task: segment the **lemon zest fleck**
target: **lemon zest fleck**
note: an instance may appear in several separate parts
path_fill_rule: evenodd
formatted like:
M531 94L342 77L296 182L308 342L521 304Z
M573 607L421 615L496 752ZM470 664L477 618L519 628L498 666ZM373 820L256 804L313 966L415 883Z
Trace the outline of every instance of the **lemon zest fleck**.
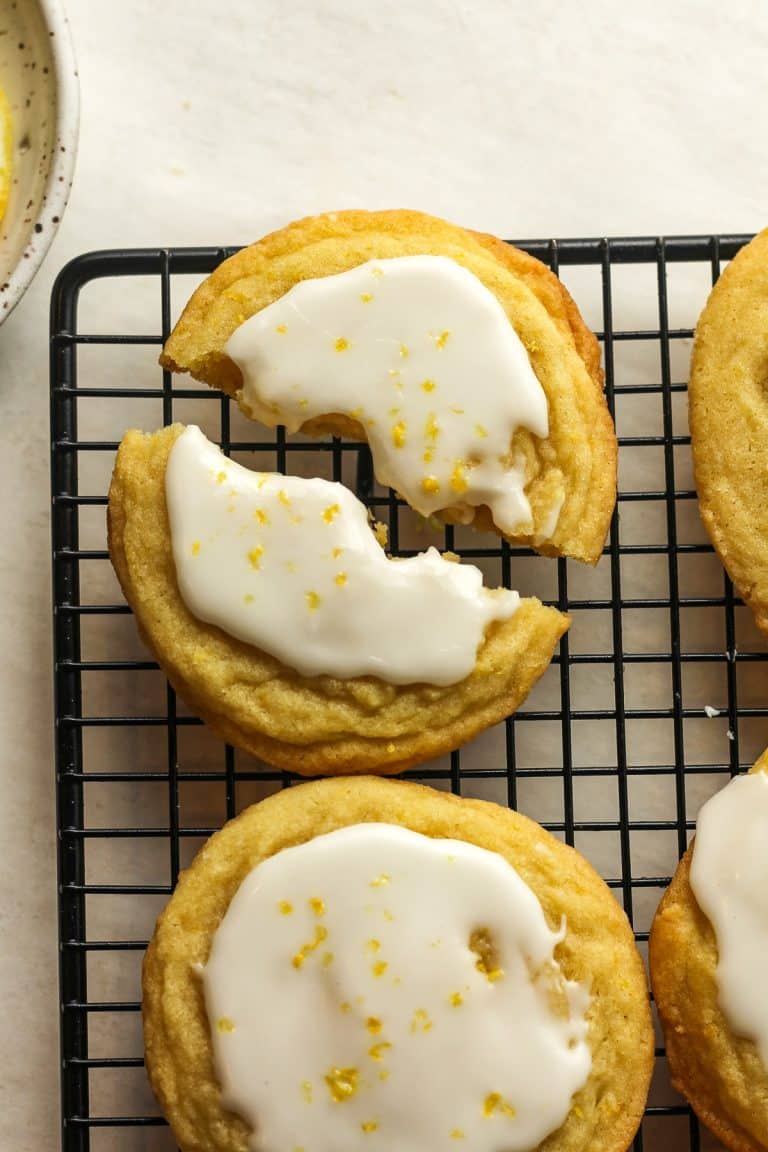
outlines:
M322 924L315 927L315 936L312 941L304 945L292 958L292 966L296 969L300 969L303 965L307 957L317 950L320 944L324 942L328 935L328 931Z
M468 487L468 483L466 473L466 468L463 462L457 461L453 469L450 481L451 487L454 491L460 494L465 492Z
M414 1013L411 1021L410 1028L411 1033L415 1033L420 1030L424 1032L428 1032L432 1029L433 1025L428 1013L425 1009L417 1009Z
M486 1117L491 1117L496 1111L513 1118L516 1114L516 1110L504 1100L501 1094L493 1092L487 1095L484 1102L483 1108L483 1112Z
M324 1077L334 1103L341 1103L352 1098L357 1092L359 1084L359 1071L353 1067L340 1068L334 1067Z

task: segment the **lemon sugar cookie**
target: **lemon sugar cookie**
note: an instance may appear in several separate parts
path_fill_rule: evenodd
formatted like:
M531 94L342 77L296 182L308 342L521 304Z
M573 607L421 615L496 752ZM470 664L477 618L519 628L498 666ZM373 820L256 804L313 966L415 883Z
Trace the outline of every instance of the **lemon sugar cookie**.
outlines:
M467 231L420 213L351 211L304 219L246 248L223 263L194 294L167 342L160 361L168 369L187 372L235 397L244 411L264 424L313 433L332 432L369 440L377 480L395 489L417 512L500 532L510 541L529 544L548 555L570 555L594 564L601 554L616 496L616 440L603 393L598 345L563 286L541 263L494 238Z
M740 595L754 612L759 629L768 633L768 471L764 465L768 449L768 403L765 396L768 379L768 230L764 230L735 256L715 285L697 325L689 385L690 423L695 474L701 514L710 538Z
M485 590L479 569L447 560L434 549L404 560L389 560L369 525L365 507L342 484L251 471L225 457L197 428L174 425L151 436L129 431L119 448L109 498L109 548L115 570L146 642L189 707L225 739L277 765L305 774L394 772L449 751L516 709L546 667L570 619L554 609L505 589Z
M146 1062L151 1082L183 1152L356 1152L365 1147L416 1152L447 1152L464 1147L483 1152L624 1152L642 1116L653 1059L653 1041L645 973L626 918L602 880L579 855L524 817L486 802L462 800L420 786L370 777L304 783L249 809L210 840L184 875L158 924L143 967Z
M764 1152L768 1147L768 996L766 992L766 957L768 953L768 754L764 754L749 774L736 777L704 805L698 816L696 837L681 862L654 920L650 941L650 961L653 988L663 1026L673 1083L688 1099L702 1121L734 1152Z

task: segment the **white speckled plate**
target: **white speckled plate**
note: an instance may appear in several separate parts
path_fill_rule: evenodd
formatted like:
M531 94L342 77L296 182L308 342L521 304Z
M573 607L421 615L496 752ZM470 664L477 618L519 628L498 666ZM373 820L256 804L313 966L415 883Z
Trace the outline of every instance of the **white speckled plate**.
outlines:
M24 293L43 260L65 208L73 175L79 117L79 86L74 55L64 12L59 0L0 0L0 84L9 99L13 123L13 164L12 183L7 211L0 225L0 324Z

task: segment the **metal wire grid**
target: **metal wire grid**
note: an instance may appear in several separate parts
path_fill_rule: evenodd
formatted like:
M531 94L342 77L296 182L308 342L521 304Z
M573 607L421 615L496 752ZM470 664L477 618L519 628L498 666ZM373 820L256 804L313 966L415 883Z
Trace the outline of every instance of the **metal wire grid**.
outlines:
M88 347L124 358L127 346L139 346L152 364L172 325L172 296L178 276L206 275L233 250L212 248L100 252L82 256L65 267L54 286L51 314L51 454L53 515L54 648L59 855L62 1135L64 1150L172 1148L172 1140L143 1086L138 1028L138 964L146 939L122 938L120 915L96 916L93 909L145 902L147 926L168 896L193 847L256 795L291 784L290 775L247 760L229 746L198 771L188 769L190 728L199 740L204 733L164 681L160 713L114 709L131 678L158 669L149 657L84 652L84 631L94 623L112 629L129 610L119 597L108 603L81 595L84 574L108 563L107 549L79 546L83 513L106 506L106 491L82 493L78 475L91 453L110 461L118 440L80 438L78 412L92 399L107 413L121 400L156 400L169 424L184 400L216 406L224 452L268 454L272 468L290 472L295 452L330 454L332 479L349 479L346 461L353 461L359 495L389 524L391 551L411 555L399 536L401 502L375 488L366 446L334 439L295 445L280 428L273 436L250 424L251 441L237 438L228 399L163 373L151 387L107 387L78 376L78 361ZM661 424L654 434L620 436L621 449L655 449L663 454L662 483L622 490L601 567L605 577L600 592L582 596L570 561L544 561L557 576L553 603L588 623L610 614L606 651L583 650L568 633L548 675L553 694L541 704L535 691L525 708L497 728L495 751L470 764L465 750L407 775L461 793L482 794L483 780L500 801L527 811L571 844L592 833L612 833L617 840L616 865L601 869L632 920L643 905L636 935L643 948L652 909L670 877L645 872L634 851L633 837L658 831L673 839L668 872L692 830L685 778L736 772L752 760L739 727L768 709L739 702L740 670L764 658L740 640L739 602L724 574L718 590L691 596L680 586L683 558L712 552L706 542L680 540L679 517L696 495L675 481L689 437L676 429L675 403L686 384L673 378L672 355L676 341L691 341L691 328L670 328L667 273L677 265L704 265L713 279L748 238L707 236L693 238L539 241L518 244L556 271L590 267L598 275L607 398L613 413L620 397L660 398ZM81 332L77 323L81 290L106 294L108 281L137 279L148 278L160 301L158 329L150 334ZM686 721L702 717L702 707L685 704L685 670L710 663L724 671L728 735L720 754L707 754L686 771ZM701 1147L698 1124L668 1088L661 1041L656 1089L635 1146L650 1151ZM645 267L655 276L656 320L652 325L614 325L614 277L621 266ZM508 586L528 553L482 535L458 538L459 530L444 528L444 546L478 562L493 559ZM637 503L663 509L664 542L622 540L621 514ZM616 362L623 343L653 345L659 369L651 380L623 384ZM633 721L667 721L673 729L669 755L637 757L628 734ZM689 609L716 610L722 617L724 643L686 645L681 617ZM668 643L644 651L626 641L629 615L648 610L664 616ZM625 681L647 667L667 669L669 689L664 703L638 707ZM160 729L146 770L114 768L108 748L136 741L139 733ZM592 778L615 790L616 816L589 820L582 814L576 790ZM637 596L623 593L629 571L647 556L662 562L668 585ZM189 784L223 791L223 801L201 825L184 818L183 791ZM599 708L581 700L576 679L584 666L613 678L613 702ZM633 785L669 783L662 819L633 816ZM128 821L89 819L91 795L123 786ZM585 721L609 732L615 752L592 763L574 743ZM521 789L531 780L558 786L559 811L521 801ZM529 724L559 743L558 764L535 762ZM133 998L99 994L126 959L131 965ZM104 864L111 852L126 860L149 860L150 875L119 874ZM103 674L107 714L88 707L89 678ZM89 737L106 727L111 743L90 747ZM88 935L90 922L109 927Z

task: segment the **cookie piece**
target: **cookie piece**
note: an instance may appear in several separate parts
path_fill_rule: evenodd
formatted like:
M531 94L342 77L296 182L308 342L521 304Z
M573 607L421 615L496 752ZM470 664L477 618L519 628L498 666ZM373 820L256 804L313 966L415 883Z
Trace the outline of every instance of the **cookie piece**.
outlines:
M683 857L653 921L649 947L652 986L664 1032L668 1060L674 1086L685 1095L703 1123L733 1152L764 1152L768 1147L768 1068L754 1039L736 1033L724 1011L733 1011L730 982L748 957L729 937L727 956L720 947L712 924L700 906L692 888L691 873L697 842L695 838ZM758 978L744 981L741 990L756 1004L764 1002L764 953ZM768 875L768 851L764 852L757 871L744 871L743 876L754 883L755 893L765 892ZM741 898L751 902L744 890L726 913L735 926ZM725 897L731 878L719 868L716 886ZM763 754L751 772L768 773L768 753ZM741 1019L745 1031L753 1028L741 1005ZM752 1012L755 1027L760 1030L760 1012ZM693 886L704 882L694 869ZM725 793L718 793L709 803L717 803ZM750 915L758 916L756 902L750 909ZM727 789L745 779L738 776ZM744 828L737 832L748 843ZM762 1028L765 1032L765 1015L763 1011ZM704 891L711 896L710 883ZM719 818L716 808L710 814Z
M304 774L396 772L455 748L517 708L551 660L557 642L568 626L570 618L532 598L522 600L511 618L489 624L471 673L459 682L441 686L428 683L397 685L369 675L343 678L324 675L302 676L279 660L205 622L191 613L179 591L166 502L166 475L169 453L185 429L177 424L150 436L130 431L121 444L110 489L108 517L110 555L127 600L134 610L140 631L176 689L192 710L223 738L276 765Z
M528 544L547 555L569 555L595 564L602 551L616 497L616 439L604 397L599 348L561 282L542 263L490 236L473 233L421 213L347 211L305 219L259 241L224 262L195 292L166 344L160 362L171 371L185 371L235 397L247 413L269 423L284 421L313 435L327 432L370 440L377 472L415 506L424 502L446 520L499 531L515 544ZM372 428L364 415L367 396L362 394L341 413L331 409L303 422L300 411L254 401L254 393L225 347L245 322L304 282L351 272L370 261L398 263L402 258L436 258L473 278L475 284L507 318L534 384L538 381L548 416L546 436L533 434L545 430L534 418L526 425L512 424L513 435L491 463L503 463L514 485L519 473L528 514L511 532L502 526L514 522L500 515L493 502L493 485L487 503L482 503L482 484L472 500L465 484L481 474L477 463L487 464L488 430L469 418L480 380L497 374L484 361L491 341L484 338L462 363L474 361L466 382L464 401L441 408L439 387L432 395L434 416L419 424L453 426L458 414L466 414L465 451L455 464L459 474L438 490L439 476L425 467L425 491L407 490L408 469L397 470L397 454L381 455L389 433L410 448L423 429L401 428L402 416L392 415L392 429ZM370 386L369 396L390 392L390 375L401 369L399 360ZM362 308L376 309L375 290L356 294ZM350 340L333 332L335 349L350 355ZM374 349L400 344L393 337L376 340ZM434 330L436 345L451 334ZM275 330L288 336L286 324L276 322ZM423 402L415 379L408 387ZM427 466L433 446L429 442L423 455ZM399 406L402 396L393 395L391 412Z
M764 465L768 447L768 404L765 397L768 380L768 228L741 250L724 271L714 287L696 328L689 387L689 410L695 477L701 514L710 539L741 597L753 609L759 629L768 633L768 473Z
M508 981L536 982L547 968L547 1011L574 1034L551 1048L551 1092L542 1090L538 1109L545 1114L560 1087L560 1060L590 1055L576 1078L578 1086L559 1125L529 1148L534 1152L621 1152L629 1146L643 1113L653 1062L653 1038L645 973L626 917L601 879L580 855L526 818L487 802L460 799L416 784L361 777L314 782L286 790L249 809L209 840L180 882L154 933L143 967L146 1062L153 1088L184 1152L261 1152L258 1109L254 1135L242 1116L224 1106L218 1075L233 1092L225 1044L249 1025L242 998L234 997L231 1016L220 1016L216 991L227 993L227 970L235 981L243 950L236 932L252 916L254 966L270 979L293 981L299 998L315 980L324 990L322 1002L306 1001L306 1013L322 1035L308 1034L300 1012L283 1014L277 1001L263 1035L271 1047L285 1038L293 1055L288 1064L289 1086L276 1079L269 1090L270 1117L263 1115L264 1140L303 1109L313 1110L319 1140L328 1125L355 1116L343 1148L386 1139L387 1124L400 1121L399 1098L414 1112L413 1083L398 1080L409 1043L424 1042L425 1061L418 1082L425 1101L396 1145L427 1152L435 1146L422 1126L435 1111L433 1072L441 1066L441 1045L465 1026L470 1054L485 1028L498 1029L490 1071L505 1069L515 1052L516 1028L504 1025ZM334 854L339 829L358 834L365 824L384 825L493 855L488 866L511 866L530 906L520 916L486 906L459 851L446 848L445 879L431 899L440 905L443 929L426 974L418 968L425 954L422 929L434 910L413 917L413 891L402 894L399 857L390 871L370 877ZM504 1083L487 1092L488 1061L469 1058L453 1092L445 1092L445 1147L461 1147L467 1133L453 1121L470 1092L478 1096L466 1129L475 1138L471 1146L528 1149L515 1130L514 1086ZM317 848L317 883L323 885L328 866L337 869L337 883L309 894L296 884L274 903L274 935L267 935L251 900L258 900L257 865L285 866L297 845ZM537 915L554 948L554 964L532 957L516 968L514 937ZM384 971L371 971L365 1002L344 1004L346 989L354 988L357 942ZM441 1006L442 979L464 957L464 1003ZM386 968L399 932L413 942L412 964L399 974ZM467 897L493 922L489 932L479 923L462 951ZM354 1024L372 1047L399 1038L401 1047L359 1054L365 1069L344 1063L357 1058ZM339 1039L337 1065L326 1072L312 1063L331 1033ZM537 1109L528 1098L518 1100L520 1124L535 1124ZM340 999L338 1029L327 1023L328 1000ZM402 920L392 939L387 934L385 912ZM296 951L281 940L291 936L310 943ZM414 1007L407 998L415 986L426 1001ZM412 1020L414 1033L395 1019L402 991L401 1021ZM368 1099L380 1105L375 1116L360 1108ZM373 1072L390 1075L377 1093ZM341 940L337 903L347 911ZM217 1036L212 1037L207 1010L214 1011Z

